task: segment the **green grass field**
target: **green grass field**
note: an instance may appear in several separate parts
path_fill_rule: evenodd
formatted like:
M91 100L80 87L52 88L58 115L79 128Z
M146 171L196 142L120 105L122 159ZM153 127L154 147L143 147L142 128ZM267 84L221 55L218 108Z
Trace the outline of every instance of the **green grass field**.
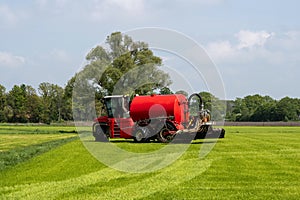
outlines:
M6 167L0 171L0 199L300 199L300 127L225 127L226 131L225 139L219 140L211 152L204 159L199 159L199 150L204 145L202 140L193 141L186 152L171 165L158 171L147 173L129 173L117 171L106 166L98 161L88 152L75 134L65 133L60 133L61 127L40 127L41 133L32 131L38 127L29 127L27 131L21 132L22 127L16 126L11 128L7 134L4 129L0 130L0 154L11 155L14 161L13 154L9 153L19 148L24 150L40 148L44 146L48 147L41 153L34 153L17 163L8 163ZM113 143L121 148L136 152L147 152L162 148L167 144L153 143L140 144L121 141ZM72 131L74 127L64 127L65 132ZM55 141L64 141L54 145L49 145ZM16 154L22 154L19 150ZM72 137L72 140L65 140Z

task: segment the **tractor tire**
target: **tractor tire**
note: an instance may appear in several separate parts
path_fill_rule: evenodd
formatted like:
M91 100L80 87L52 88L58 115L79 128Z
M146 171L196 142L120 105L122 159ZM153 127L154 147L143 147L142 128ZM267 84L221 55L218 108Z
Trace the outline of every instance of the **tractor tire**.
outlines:
M221 134L220 134L219 138L225 138L225 129L222 128L221 130Z
M94 135L96 143L97 142L108 142L108 139L103 130L101 126L99 125L95 125L95 130Z
M162 128L158 134L158 138L157 136L158 141L163 143L167 143L172 141L173 137L170 133L169 135L169 128L168 130L165 126L164 128Z

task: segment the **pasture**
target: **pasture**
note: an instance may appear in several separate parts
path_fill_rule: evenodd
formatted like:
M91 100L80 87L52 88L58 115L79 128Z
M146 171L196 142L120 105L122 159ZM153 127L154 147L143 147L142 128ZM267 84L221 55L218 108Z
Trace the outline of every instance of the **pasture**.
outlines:
M0 159L5 158L5 163L1 159L0 178L0 199L299 199L300 193L300 127L225 127L226 131L225 138L218 141L210 153L205 158L199 159L199 151L206 141L200 140L193 141L185 153L177 160L169 166L154 172L144 173L131 173L121 172L106 166L93 157L86 149L77 135L73 133L74 127L24 126L0 126ZM136 152L150 152L162 148L168 144L154 143L139 144L129 141L114 141L113 144L125 150Z

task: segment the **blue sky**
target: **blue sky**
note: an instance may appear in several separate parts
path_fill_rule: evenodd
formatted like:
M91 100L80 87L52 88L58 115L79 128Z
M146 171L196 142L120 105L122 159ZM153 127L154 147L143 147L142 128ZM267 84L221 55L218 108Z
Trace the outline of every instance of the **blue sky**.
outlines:
M299 81L300 69L300 17L298 12L300 1L292 0L281 1L277 0L248 1L228 0L184 0L164 1L154 0L150 1L142 0L89 0L85 1L73 0L44 0L24 1L0 0L0 84L4 85L8 90L15 84L25 83L37 88L39 83L46 81L64 86L79 68L83 66L86 53L97 44L101 44L112 31L125 31L141 27L158 27L176 30L192 38L204 48L217 66L224 83L227 98L231 99L257 93L279 99L285 96L300 97Z

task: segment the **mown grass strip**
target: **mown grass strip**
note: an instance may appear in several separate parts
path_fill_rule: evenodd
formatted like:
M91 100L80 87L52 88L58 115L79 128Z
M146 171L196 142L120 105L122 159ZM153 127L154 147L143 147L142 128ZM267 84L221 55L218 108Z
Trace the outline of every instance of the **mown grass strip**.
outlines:
M17 164L25 161L35 156L39 155L59 146L60 146L66 143L74 140L79 138L76 135L75 137L65 138L42 143L28 146L24 147L19 147L12 149L8 151L0 152L0 171L4 170Z
M62 127L56 126L58 127L46 126L0 126L0 134L39 134L60 133L77 133L76 128L74 127Z
M25 147L28 146L42 143L60 139L72 137L77 136L74 134L59 134L53 133L55 134L0 134L0 152L8 151L15 148Z
M181 161L177 162L172 165L157 172L148 174L135 174L120 172L110 168L104 168L98 171L73 178L60 181L43 182L32 184L17 185L10 187L4 187L0 189L0 193L5 194L5 197L9 199L46 199L50 198L61 199L65 198L94 199L97 197L101 199L130 199L146 197L152 193L161 190L162 188L170 190L175 187L184 182L190 180L206 171L209 167L212 160L201 160L194 158L187 161ZM85 191L85 188L89 188L91 185L95 190L89 194L86 193L82 194L81 190ZM186 167L189 167L189 171L186 171ZM127 184L122 184L125 180Z
M75 178L80 176L98 171L106 167L92 156L86 149L83 145L79 139L67 143L42 154L31 159L26 162L21 163L4 171L0 171L0 191L3 186L12 186L45 182L49 182L62 181L68 179Z

